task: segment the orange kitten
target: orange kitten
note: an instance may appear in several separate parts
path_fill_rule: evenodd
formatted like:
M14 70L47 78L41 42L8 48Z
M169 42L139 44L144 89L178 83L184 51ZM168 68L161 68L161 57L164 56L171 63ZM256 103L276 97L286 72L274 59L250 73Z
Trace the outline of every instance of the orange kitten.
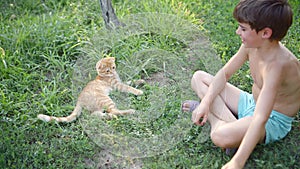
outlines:
M121 82L121 81L116 71L115 58L113 57L108 57L100 60L96 65L96 69L98 74L95 80L90 81L82 91L79 96L76 106L72 113L66 117L57 117L40 114L36 117L46 122L53 120L60 122L70 122L76 119L81 113L83 107L92 113L92 115L96 115L101 117L108 116L108 118L116 117L114 116L118 115L134 113L135 110L131 109L127 110L118 110L115 105L113 101L109 96L110 91L115 90L119 90L123 92L129 92L134 94L139 95L143 94L143 91L136 89Z

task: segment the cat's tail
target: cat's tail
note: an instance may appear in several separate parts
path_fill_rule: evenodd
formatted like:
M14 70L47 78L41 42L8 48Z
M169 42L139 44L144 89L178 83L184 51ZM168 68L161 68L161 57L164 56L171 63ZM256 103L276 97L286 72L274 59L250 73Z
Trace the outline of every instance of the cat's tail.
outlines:
M71 122L75 120L76 120L76 118L80 116L82 109L83 108L79 105L76 105L75 109L73 111L69 116L65 117L58 117L45 115L43 114L39 114L37 117L41 120L45 122L50 122L48 121L54 120L58 122Z

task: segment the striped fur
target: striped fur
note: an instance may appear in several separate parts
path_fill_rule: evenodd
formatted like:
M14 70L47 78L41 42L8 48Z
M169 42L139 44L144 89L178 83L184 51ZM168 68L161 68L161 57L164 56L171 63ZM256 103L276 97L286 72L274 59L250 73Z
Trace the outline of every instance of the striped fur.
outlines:
M79 117L83 108L84 108L91 112L92 115L111 118L117 116L115 115L120 115L134 113L134 109L124 110L118 110L115 104L109 96L110 91L115 90L119 90L119 91L132 93L136 95L140 95L143 94L143 91L136 89L121 82L121 81L116 71L115 58L113 57L104 58L97 62L96 69L98 74L96 78L88 83L84 89L83 89L78 98L75 109L73 111L69 116L65 117L57 117L40 114L36 117L46 122L53 120L60 122L70 122L74 121L78 117Z

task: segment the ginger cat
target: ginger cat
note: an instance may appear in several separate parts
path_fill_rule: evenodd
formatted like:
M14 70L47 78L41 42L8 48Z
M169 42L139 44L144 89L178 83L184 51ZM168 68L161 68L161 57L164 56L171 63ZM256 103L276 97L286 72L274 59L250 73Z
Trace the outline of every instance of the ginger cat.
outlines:
M77 103L75 108L69 116L65 117L57 117L40 114L36 117L46 122L53 120L60 122L70 122L74 120L79 117L83 108L84 108L91 112L92 115L96 115L102 117L114 118L116 115L120 115L134 113L135 110L131 109L127 110L118 110L114 102L109 96L110 91L115 90L119 90L123 92L129 92L134 94L139 95L143 94L143 91L139 90L127 85L122 83L116 71L115 57L106 57L97 62L96 69L98 74L95 79L89 82L79 95Z

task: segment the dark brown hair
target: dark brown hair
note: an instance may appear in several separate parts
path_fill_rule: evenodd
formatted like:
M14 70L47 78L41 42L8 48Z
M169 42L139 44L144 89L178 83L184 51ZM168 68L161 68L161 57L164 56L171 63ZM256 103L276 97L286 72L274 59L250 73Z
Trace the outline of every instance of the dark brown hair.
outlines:
M272 34L269 40L281 40L286 34L288 30L292 23L293 14L290 6L286 0L241 0L235 8L233 14L234 18L241 23L246 23L250 25L251 29L255 29L257 33L258 32L263 29L267 27L272 29Z

